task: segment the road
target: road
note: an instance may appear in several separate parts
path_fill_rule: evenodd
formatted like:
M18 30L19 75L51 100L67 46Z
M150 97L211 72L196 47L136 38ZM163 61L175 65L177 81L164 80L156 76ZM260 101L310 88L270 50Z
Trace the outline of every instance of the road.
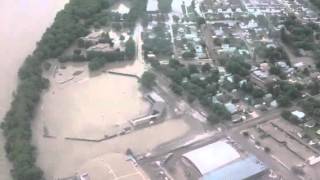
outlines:
M213 61L213 62L217 63L216 59L217 55L215 50L214 49L215 45L214 47L214 42L209 27L210 29L210 25L205 24L201 29L202 33L201 33L203 37L201 38L205 41L207 53L209 56Z
M270 111L265 115L247 123L242 124L231 129L232 130L227 130L226 129L225 134L230 137L238 144L248 152L249 152L253 154L270 168L278 174L291 180L299 180L299 178L293 175L292 172L283 166L277 161L271 157L262 149L257 149L255 145L245 137L240 132L249 128L276 118L280 116L281 110L276 109L272 111Z
M211 135L202 139L189 143L188 142L196 136L194 135L190 135L179 140L175 140L169 143L164 144L158 147L151 152L152 156L146 158L139 161L139 165L146 166L155 161L163 160L169 154L173 154L176 158L187 152L191 150L214 142L220 139L229 137L237 143L242 148L247 152L254 154L270 168L278 174L291 180L298 180L299 178L293 175L290 170L287 169L269 155L262 150L256 148L254 144L252 143L245 137L240 134L241 131L273 119L279 117L281 110L274 110L269 112L265 115L244 123L230 127L231 126L225 125L223 126L222 131L216 131Z

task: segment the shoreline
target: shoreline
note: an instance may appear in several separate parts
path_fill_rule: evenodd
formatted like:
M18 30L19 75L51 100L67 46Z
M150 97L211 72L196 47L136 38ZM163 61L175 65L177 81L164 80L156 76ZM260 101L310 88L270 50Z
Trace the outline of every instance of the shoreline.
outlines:
M24 61L26 56L34 50L36 46L36 42L40 40L47 27L51 26L52 23L57 12L63 8L67 0L62 0L51 2L47 1L37 2L33 0L27 3L4 0L0 3L3 10L1 13L0 21L4 24L12 24L9 26L5 26L1 27L0 44L0 48L3 50L0 53L0 57L2 57L2 64L0 68L0 74L3 79L0 82L1 89L0 92L0 123L4 122L5 115L10 108L10 104L13 99L12 95L15 91L18 83L17 73ZM3 130L1 128L0 133L0 180L11 180L12 178L9 170L13 168L12 164L8 159L4 148L6 140L3 134ZM35 21L24 21L24 19L32 19ZM29 33L32 33L32 36L28 36ZM21 17L21 13L24 13L23 17ZM24 8L28 6L28 9Z

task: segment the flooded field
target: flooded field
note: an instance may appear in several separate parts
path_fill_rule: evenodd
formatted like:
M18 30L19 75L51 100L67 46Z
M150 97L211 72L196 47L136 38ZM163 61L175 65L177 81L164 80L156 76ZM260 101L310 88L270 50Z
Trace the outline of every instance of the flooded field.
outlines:
M85 173L90 172L93 178L100 175L106 179L116 179L128 175L130 180L141 179L145 179L142 171L132 168L132 164L124 160L126 158L125 153L129 147L136 154L146 153L161 144L182 136L189 131L189 127L182 119L166 120L164 123L129 133L129 134L104 141L99 143L74 141L66 140L65 137L92 139L101 139L111 131L124 124L128 124L128 120L136 118L146 114L151 105L143 98L143 94L140 90L140 85L136 78L120 76L107 73L108 70L141 76L148 68L143 59L141 33L143 29L141 25L137 25L132 37L136 41L137 47L137 54L135 61L123 62L118 62L106 65L105 69L100 75L89 75L87 63L79 64L75 64L71 63L62 65L57 64L49 71L50 89L44 95L33 127L34 139L34 144L37 146L39 155L38 160L38 165L44 170L46 179L50 179L68 177L77 173ZM115 39L118 39L119 34L113 32L109 34ZM45 138L44 135L47 135L53 138Z
M89 77L87 66L83 65L72 66L67 64L65 69L58 69L54 78L52 78L50 91L43 96L43 103L40 109L40 121L43 120L43 126L46 126L52 136L58 135L64 137L79 137L96 138L103 137L107 129L125 123L130 119L144 115L147 112L149 105L143 98L142 93L138 90L139 86L137 79L133 78L120 76L104 73L95 77ZM76 72L82 73L72 78L72 74ZM60 123L55 122L60 121Z
M36 43L41 37L46 28L51 24L57 11L63 8L64 4L69 0L33 0L23 1L1 0L0 3L0 57L0 88L0 122L1 122L7 110L9 109L12 93L16 87L17 81L17 72L26 56L32 52L35 47ZM9 173L9 165L5 157L5 153L3 148L4 144L4 139L0 130L0 180L7 180L11 179Z
M139 90L139 84L135 78L118 76L106 73L93 77L89 77L87 68L84 64L75 66L68 64L65 69L60 69L56 71L56 75L51 77L51 87L49 91L45 93L39 112L34 125L34 140L39 152L38 165L44 169L45 174L48 179L70 176L79 170L86 171L83 167L92 160L101 156L105 156L115 154L120 154L123 156L128 148L132 149L136 153L145 153L151 150L160 144L182 136L188 131L189 127L181 120L170 120L155 126L133 132L127 135L108 140L100 143L69 141L63 138L68 137L95 138L101 138L111 128L126 122L130 119L143 115L149 109L149 104L143 99L142 94ZM136 68L139 61L121 68L122 64L113 64L112 70L128 72L126 71L139 72ZM76 71L78 75L66 82L61 80L65 74L68 80L71 73ZM43 138L45 128L48 134L55 138ZM121 167L123 162L113 162L115 167ZM160 135L159 132L167 132Z

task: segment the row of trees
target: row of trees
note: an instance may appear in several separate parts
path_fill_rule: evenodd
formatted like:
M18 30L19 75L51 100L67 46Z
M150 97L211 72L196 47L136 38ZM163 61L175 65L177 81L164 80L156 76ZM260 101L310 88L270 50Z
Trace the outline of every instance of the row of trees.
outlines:
M137 21L141 18L146 18L146 13L145 15L146 9L146 8L148 0L132 0L131 3L131 8L128 14L128 22L130 27L133 28L135 27Z
M310 2L314 4L316 7L320 8L320 0L310 0Z
M46 31L41 40L37 45L36 49L31 56L27 57L18 74L19 80L18 86L13 98L10 109L5 116L2 126L6 140L5 149L6 150L8 159L12 162L13 168L11 172L14 180L42 180L44 179L42 170L35 165L36 157L36 151L35 147L31 145L31 138L32 134L31 127L31 123L34 117L35 110L40 100L42 90L49 87L49 80L42 78L42 65L45 60L49 58L56 58L73 42L78 38L86 34L88 25L87 26L86 20L103 9L108 8L111 1L105 0L70 0L70 3L65 6L65 9L58 13L52 26Z
M289 58L287 53L286 53L282 47L275 47L277 48L271 47L269 48L264 46L260 46L255 49L255 53L259 56L268 60L269 60L269 62L273 64L281 60L281 61L285 61L288 64L290 64Z
M120 51L102 52L99 52L91 51L93 52L88 52L87 58L89 61L89 70L91 71L95 71L101 69L107 63L111 62L120 61L124 60L125 53L124 53Z
M297 84L290 84L289 82L285 81L277 81L279 82L270 83L267 88L269 93L270 93L276 98L279 105L279 106L286 107L290 106L292 103L292 101L297 99L301 97L301 91L302 91L304 87L302 85L295 83Z
M89 61L89 70L91 71L95 71L100 69L104 67L104 65L110 62L121 61L125 60L126 59L133 60L135 56L136 52L136 45L134 40L133 40L131 36L127 42L126 41L125 47L125 51L123 52L122 53L119 49L114 51L106 52L101 52L91 51L87 53L87 58L85 59ZM73 58L73 60L76 60L78 58Z
M319 34L319 30L320 30L319 26L314 23L311 22L305 25L300 22L295 16L289 16L285 22L284 21L285 28L281 28L281 35L282 41L292 48L298 56L299 54L299 49L308 50L313 50L317 49L315 41L317 37L318 40L319 39L319 35L314 36L316 35L314 34Z

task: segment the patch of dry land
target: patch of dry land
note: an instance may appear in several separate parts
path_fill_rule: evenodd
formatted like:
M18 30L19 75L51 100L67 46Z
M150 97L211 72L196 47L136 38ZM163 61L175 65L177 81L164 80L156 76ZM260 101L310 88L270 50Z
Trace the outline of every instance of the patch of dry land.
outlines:
M128 175L133 179L144 179L143 173L135 168L128 168L128 163L124 154L128 148L132 149L134 153L145 153L151 150L160 144L170 141L183 135L187 132L189 127L181 120L167 120L161 124L150 127L129 133L129 134L98 143L92 142L68 141L64 137L72 137L93 139L102 137L111 129L125 123L129 120L145 114L148 110L150 106L148 102L144 100L143 95L140 91L138 81L134 78L119 76L106 73L90 78L86 64L80 64L74 65L70 64L62 68L52 68L50 78L51 84L50 88L43 96L41 105L34 123L33 131L34 142L38 150L38 165L44 170L46 179L55 179L63 177L67 177L76 173L84 173L89 172L92 177L96 177L100 174L104 174L105 179L117 179L114 177L119 177ZM46 133L55 138L46 138L42 136ZM124 68L127 71L130 66L134 69L136 65L132 64ZM118 67L112 70L126 72ZM122 174L122 169L130 169ZM108 170L107 166L111 167L112 171ZM112 174L113 170L117 175Z

